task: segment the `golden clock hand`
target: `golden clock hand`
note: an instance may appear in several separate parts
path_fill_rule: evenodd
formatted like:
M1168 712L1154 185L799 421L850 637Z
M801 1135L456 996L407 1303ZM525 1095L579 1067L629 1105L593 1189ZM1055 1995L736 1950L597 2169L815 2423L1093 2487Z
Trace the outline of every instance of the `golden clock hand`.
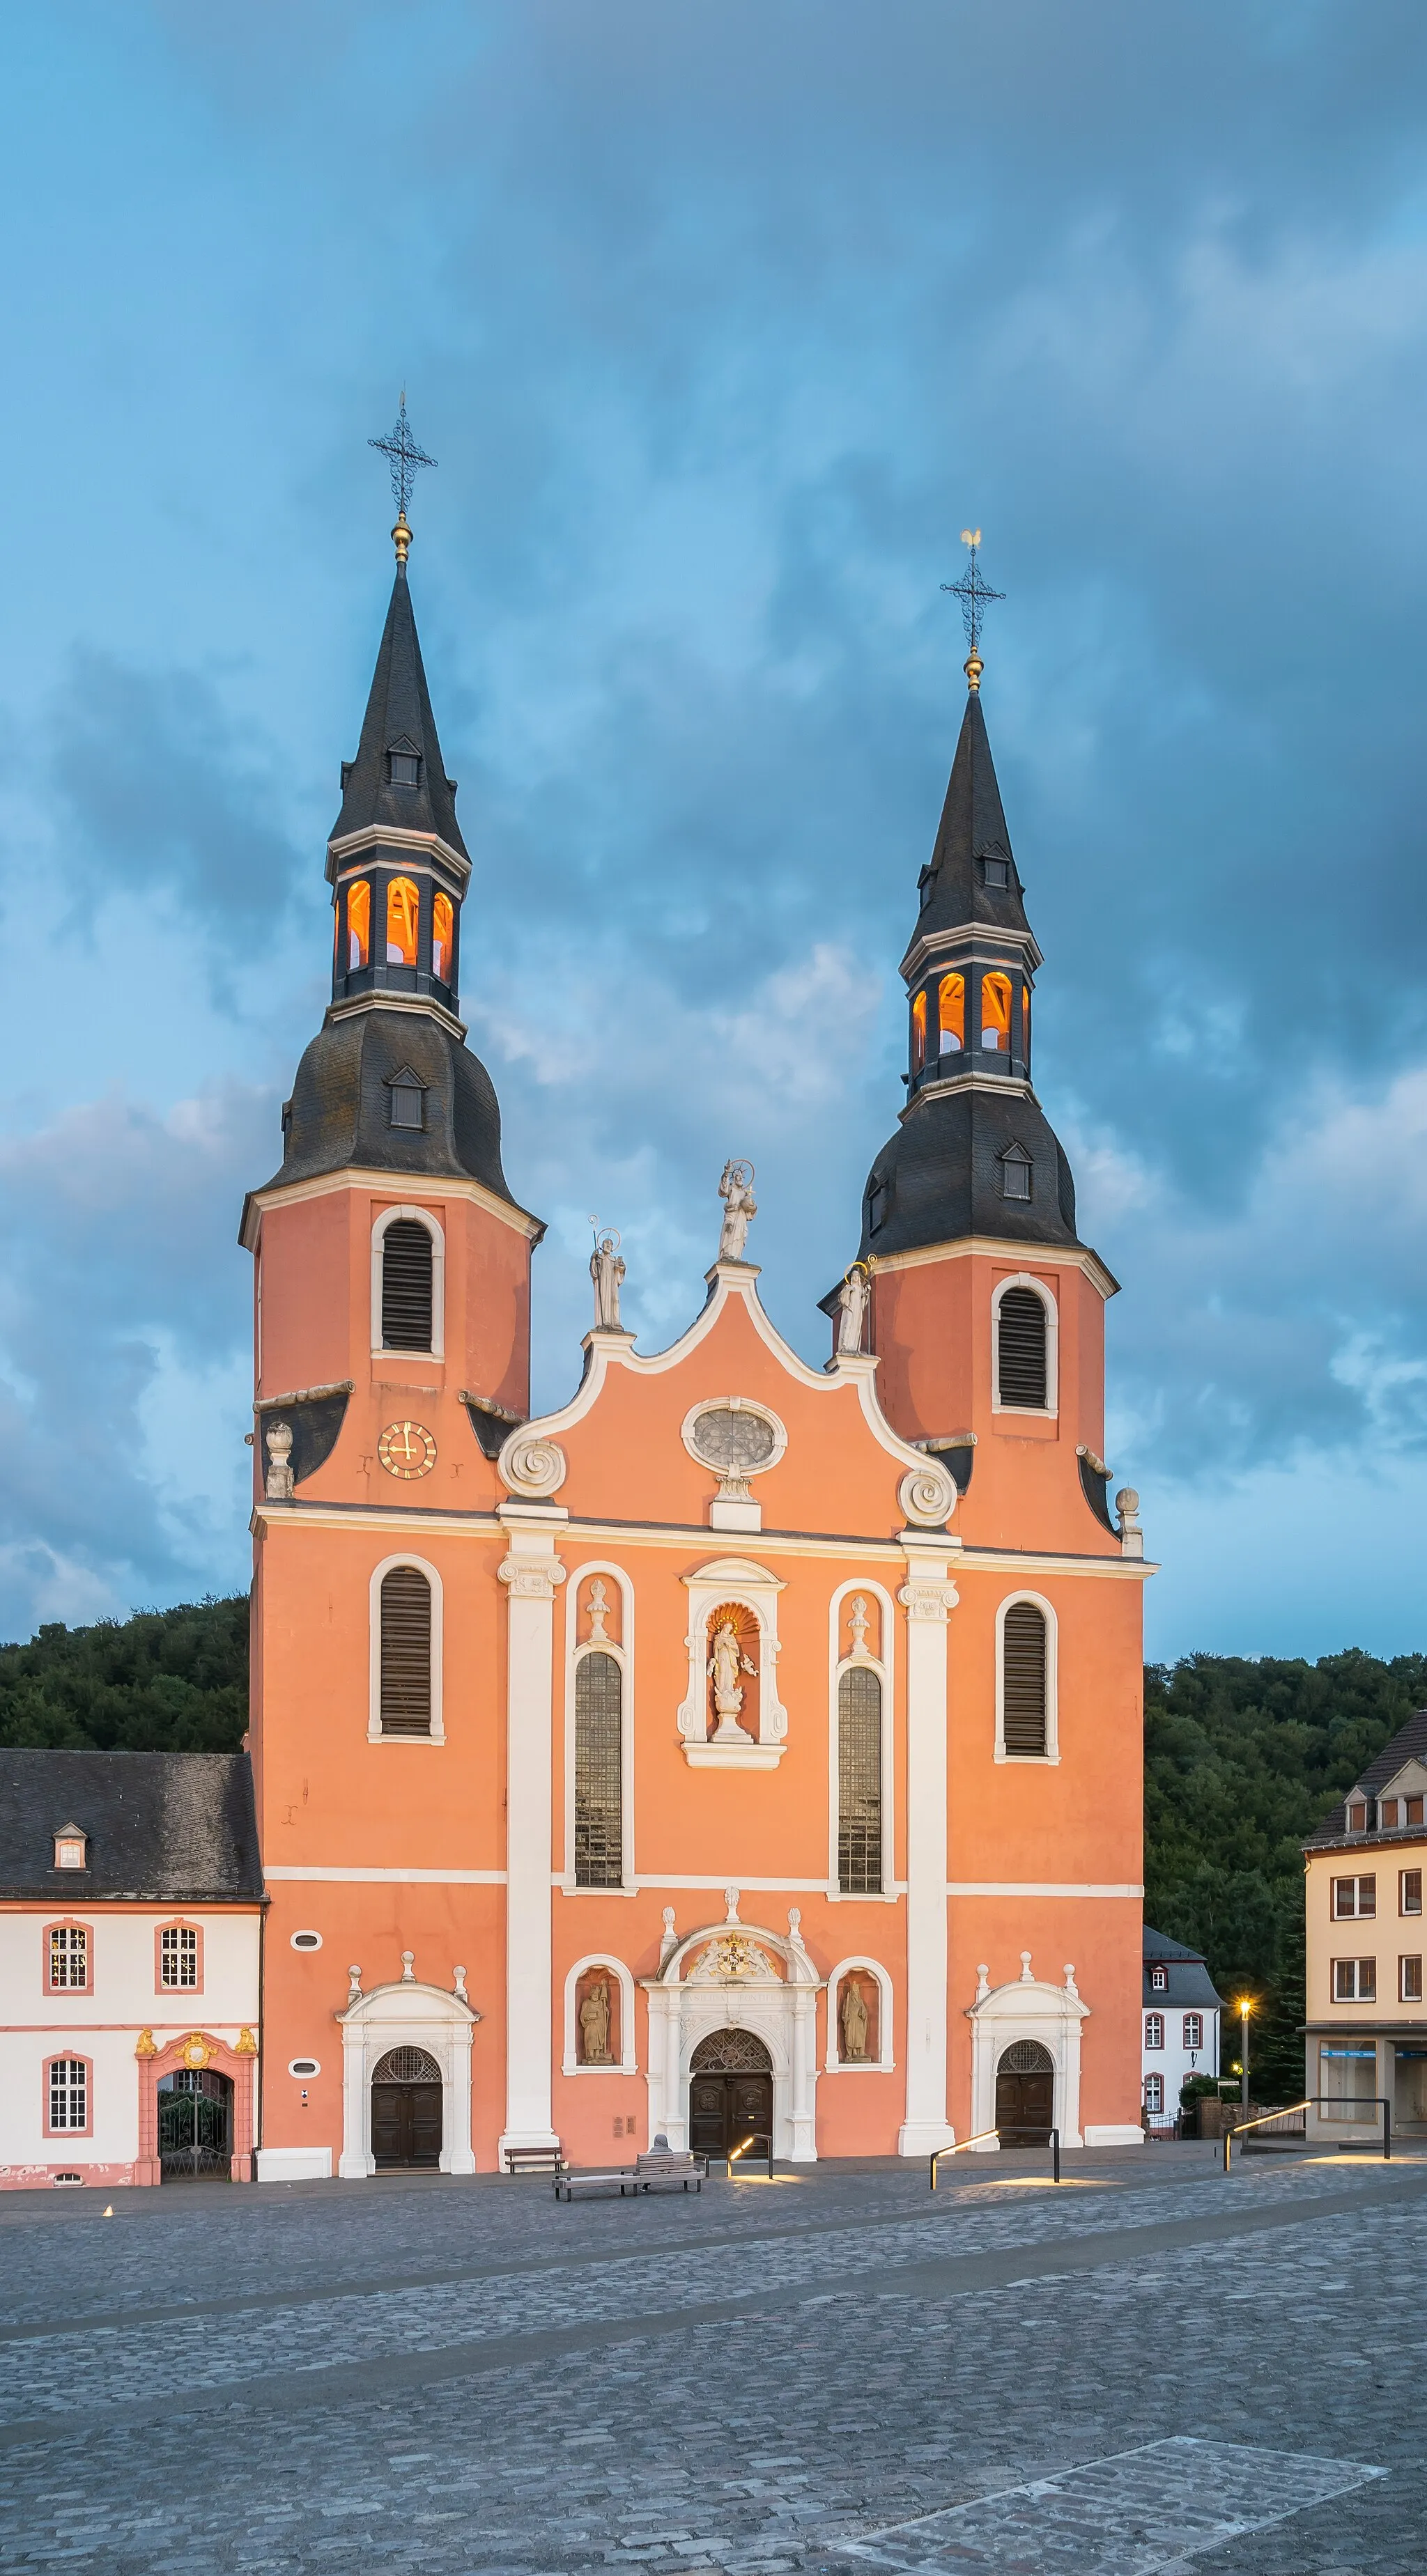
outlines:
M409 1460L413 1454L411 1442L411 1427L408 1422L402 1425L403 1433L403 1446L405 1455Z

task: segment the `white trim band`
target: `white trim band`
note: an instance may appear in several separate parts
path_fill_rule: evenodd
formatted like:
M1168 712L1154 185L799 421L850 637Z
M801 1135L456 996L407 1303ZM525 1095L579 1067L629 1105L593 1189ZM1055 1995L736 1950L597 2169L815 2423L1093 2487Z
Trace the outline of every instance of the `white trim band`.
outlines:
M1144 1885L1135 1883L993 1882L952 1882L947 1885L947 1896L1037 1896L1079 1898L1143 1899Z
M362 1867L285 1865L269 1864L264 1872L267 1880L306 1883L344 1883L348 1882L453 1885L505 1885L506 1871L480 1869L450 1870L413 1867Z

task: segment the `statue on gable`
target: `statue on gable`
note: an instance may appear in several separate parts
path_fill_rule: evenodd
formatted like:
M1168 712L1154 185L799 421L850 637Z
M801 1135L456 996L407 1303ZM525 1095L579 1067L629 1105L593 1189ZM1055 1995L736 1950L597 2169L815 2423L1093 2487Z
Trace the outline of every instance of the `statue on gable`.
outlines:
M730 1159L725 1165L718 1190L724 1209L718 1257L720 1261L742 1262L746 1257L745 1249L749 1222L757 1214L757 1205L752 1192L754 1168L748 1161Z
M860 1261L854 1263L844 1278L839 1294L837 1349L839 1354L862 1353L867 1312L870 1298L870 1274L866 1264Z
M844 1984L841 2006L842 2057L849 2061L860 2061L866 2058L869 2027L869 2012L856 1974L848 1977Z
M620 1237L616 1230L596 1237L589 1264L594 1290L594 1329L621 1330L619 1309L620 1287L626 1275L626 1266L619 1252Z
M605 2064L610 2060L610 2003L608 1982L601 1977L589 1988L579 2008L582 2055L585 2064Z
M719 1721L714 1740L733 1740L747 1732L738 1723L744 1697L740 1673L757 1676L757 1667L744 1651L732 1618L725 1615L713 1633L707 1671L713 1682L715 1713Z

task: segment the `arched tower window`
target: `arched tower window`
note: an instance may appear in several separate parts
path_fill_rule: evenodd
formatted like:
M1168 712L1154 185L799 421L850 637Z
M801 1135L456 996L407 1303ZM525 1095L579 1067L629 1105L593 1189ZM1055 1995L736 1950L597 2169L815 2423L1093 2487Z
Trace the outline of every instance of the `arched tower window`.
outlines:
M596 1648L582 1655L575 1669L574 1875L577 1887L619 1887L623 1879L623 1674L616 1656Z
M981 985L981 1045L984 1050L1008 1052L1010 1045L1012 988L1008 976L999 972L983 973Z
M842 1894L880 1894L882 1890L882 1814L881 1769L882 1685L879 1675L867 1666L853 1664L843 1671L838 1681L838 1884Z
M913 999L911 1009L911 1034L912 1070L914 1074L922 1070L926 1061L927 1001L925 990L920 990Z
M366 880L356 880L348 884L346 892L347 918L347 972L355 971L366 967L370 961L370 934L371 888Z
M437 890L433 902L432 925L432 973L436 978L449 984L453 982L454 909L450 898L443 892Z
M1005 1612L1002 1635L1002 1731L1004 1752L1012 1756L1044 1757L1048 1749L1047 1726L1048 1690L1047 1628L1044 1613L1031 1601L1016 1601Z
M965 1042L965 981L961 973L946 973L940 980L938 988L939 1055L962 1052Z
M1007 1288L999 1298L996 1314L996 1365L998 1401L1000 1405L1028 1409L1046 1409L1048 1400L1047 1321L1046 1305L1035 1289L1018 1285Z
M390 880L387 896L386 964L413 967L417 964L419 893L415 882L408 878L400 877Z
M427 1577L415 1566L396 1565L382 1579L380 1595L380 1718L382 1734L430 1735L432 1720L432 1594Z
M433 1304L433 1245L430 1231L416 1219L398 1218L387 1227L381 1241L381 1335L384 1348L424 1351L432 1350Z

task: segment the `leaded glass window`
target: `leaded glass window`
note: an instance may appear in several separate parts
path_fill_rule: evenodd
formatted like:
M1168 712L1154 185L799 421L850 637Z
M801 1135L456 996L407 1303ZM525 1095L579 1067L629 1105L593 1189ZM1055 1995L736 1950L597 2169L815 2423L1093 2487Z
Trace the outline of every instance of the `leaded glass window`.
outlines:
M49 1932L49 1983L52 1990L85 1990L88 1984L88 1936L86 1928L81 1926L55 1926Z
M198 1936L196 1930L188 1927L167 1927L160 1934L161 1984L163 1988L196 1989L198 1981Z
M575 1878L577 1886L618 1887L623 1879L622 1789L623 1679L620 1664L612 1654L597 1650L582 1655L575 1674Z
M866 1665L851 1665L841 1675L838 1687L838 1882L843 1894L878 1894L882 1893L881 1682L876 1672Z

